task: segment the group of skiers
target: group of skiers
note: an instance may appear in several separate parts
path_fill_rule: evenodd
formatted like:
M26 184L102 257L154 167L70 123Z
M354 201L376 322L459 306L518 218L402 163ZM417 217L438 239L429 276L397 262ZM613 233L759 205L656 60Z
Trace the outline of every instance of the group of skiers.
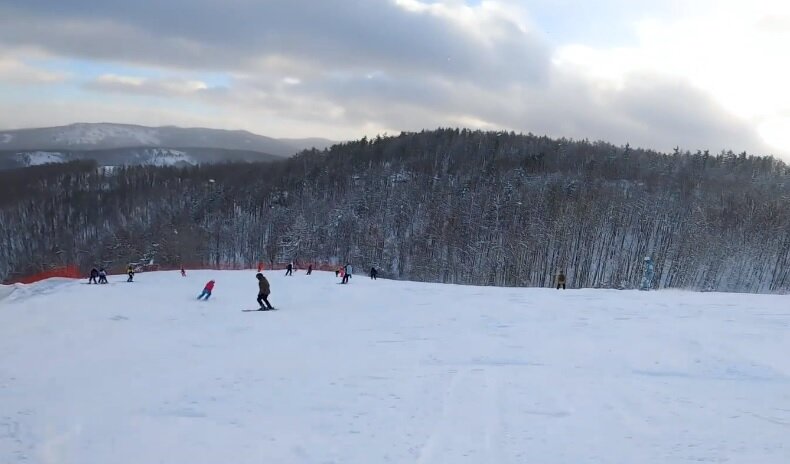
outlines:
M88 284L94 283L92 284L108 284L106 271L103 267L98 269L94 268L90 270L90 275Z

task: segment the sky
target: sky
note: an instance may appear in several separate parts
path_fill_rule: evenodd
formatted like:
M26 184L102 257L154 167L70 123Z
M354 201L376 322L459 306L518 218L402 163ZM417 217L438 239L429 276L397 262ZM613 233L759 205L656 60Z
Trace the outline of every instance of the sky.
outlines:
M790 2L771 0L599 0L149 0L0 0L0 129L50 126L79 122L109 122L242 129L273 137L322 137L339 140L441 127L466 127L605 141L666 151L673 149L748 152L790 158Z

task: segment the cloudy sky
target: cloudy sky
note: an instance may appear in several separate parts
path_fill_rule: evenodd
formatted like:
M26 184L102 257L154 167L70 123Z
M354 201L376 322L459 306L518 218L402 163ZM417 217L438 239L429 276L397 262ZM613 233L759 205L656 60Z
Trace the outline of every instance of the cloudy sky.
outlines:
M277 137L319 136L337 140L443 126L503 129L577 138L599 139L665 150L678 146L687 149L733 150L790 157L790 1L780 0L215 0L0 0L0 129L57 125L75 122L115 122L242 129Z

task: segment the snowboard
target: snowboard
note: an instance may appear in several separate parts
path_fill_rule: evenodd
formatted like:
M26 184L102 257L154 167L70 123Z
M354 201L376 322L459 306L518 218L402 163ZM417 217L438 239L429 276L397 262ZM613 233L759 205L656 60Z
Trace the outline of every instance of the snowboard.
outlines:
M254 309L242 310L242 312L255 312L272 311L277 310L277 308L274 308L270 309Z

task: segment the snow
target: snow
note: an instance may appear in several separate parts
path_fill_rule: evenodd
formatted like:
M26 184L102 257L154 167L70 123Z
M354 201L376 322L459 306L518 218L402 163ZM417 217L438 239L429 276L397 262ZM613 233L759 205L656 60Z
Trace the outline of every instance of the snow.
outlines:
M790 462L790 314L785 296L704 293L488 288L370 280L359 274L343 287L332 274L267 272L273 291L270 299L279 312L241 312L256 306L255 271L189 271L185 279L177 272L139 273L132 285L113 275L108 286L96 286L60 279L19 287L0 301L0 454L6 462L59 463L380 463L641 463L724 462L769 464ZM194 301L208 279L217 280L213 297L207 302Z
M0 143L8 143L12 141L14 137L12 134L0 134Z
M150 150L146 150L146 154L148 158L148 162L146 164L157 166L173 166L182 163L194 165L198 164L195 160L182 151L170 149L152 149Z
M58 131L53 137L53 141L60 143L66 146L83 145L96 145L107 142L108 140L117 139L123 140L126 144L141 145L158 145L161 143L157 133L157 129L147 127L119 125L107 123L92 124L82 123L78 123L62 127Z
M27 166L34 166L52 163L61 163L65 161L65 158L63 154L58 152L36 151L34 152L26 152L22 154Z

